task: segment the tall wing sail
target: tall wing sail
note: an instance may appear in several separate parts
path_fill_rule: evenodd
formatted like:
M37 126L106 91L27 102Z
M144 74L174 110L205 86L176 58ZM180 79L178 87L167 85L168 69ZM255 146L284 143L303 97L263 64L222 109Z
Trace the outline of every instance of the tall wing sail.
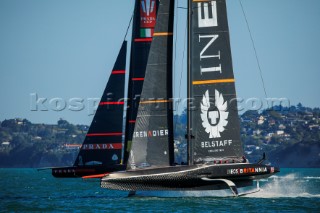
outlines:
M232 63L226 5L226 0L212 0L202 1L190 0L189 5L191 5L190 36L191 47L190 48L190 62L189 85L190 91L188 96L192 98L189 127L190 140L189 156L191 164L198 164L227 157L241 157L243 154L243 148L240 139L239 123L236 98L235 85Z
M133 169L147 167L158 167L169 166L173 161L173 137L172 95L172 60L174 4L174 0L161 0L159 6L154 36L149 55L144 83L137 117L133 135L133 139L127 169Z
M143 82L144 82L145 74L149 52L156 22L156 17L159 1L160 0L136 0L133 21L133 30L131 48L130 72L129 76L128 91L127 111L126 120L126 125L124 155L124 163L126 163L129 155L130 147L131 149L132 138L136 121L137 114Z
M127 41L124 41L106 87L103 94L95 115L92 122L83 144L73 166L79 167L86 166L99 166L112 167L112 165L120 164L122 151L122 137L124 101L124 86L125 78L126 56Z

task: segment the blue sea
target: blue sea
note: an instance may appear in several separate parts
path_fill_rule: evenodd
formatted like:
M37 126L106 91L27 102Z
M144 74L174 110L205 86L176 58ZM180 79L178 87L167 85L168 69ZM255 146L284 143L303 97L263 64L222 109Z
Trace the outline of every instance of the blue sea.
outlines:
M128 198L127 193L118 191L111 191L100 188L99 181L76 179L57 179L52 177L50 171L41 171L39 172L35 169L0 169L0 212L59 212L63 211L68 212L166 212L279 212L320 212L320 169L281 169L281 173L260 182L261 191L257 193L240 197L232 197L231 192L226 190L209 192L138 192L137 196Z

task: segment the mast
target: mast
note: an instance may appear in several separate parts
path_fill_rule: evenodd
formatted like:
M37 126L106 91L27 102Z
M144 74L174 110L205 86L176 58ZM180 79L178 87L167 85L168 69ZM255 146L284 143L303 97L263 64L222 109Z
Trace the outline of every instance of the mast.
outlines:
M187 43L188 41L187 47L188 51L187 52L187 153L188 165L192 165L193 163L191 151L191 133L192 135L191 126L191 109L190 107L192 94L191 96L191 57L191 39L190 41L191 35L191 21L192 11L191 7L192 3L192 0L188 0L188 4L187 8L188 12L188 25L187 23L188 36Z
M151 167L163 167L172 165L174 156L173 143L173 120L172 97L172 67L173 45L173 28L174 4L174 0L160 0L157 18L157 23L155 28L153 40L151 45L141 97L136 121L134 129L132 144L129 158L127 166L129 170L138 168Z
M133 20L132 38L131 45L130 68L128 86L128 96L126 118L125 144L124 149L123 163L126 164L129 156L129 152L131 148L132 138L136 121L137 113L139 105L141 92L145 77L145 73L151 44L153 39L153 35L154 29L156 22L156 17L159 1L160 0L135 0L135 6Z
M238 116L235 87L235 81L233 72L228 22L227 19L226 0L189 0L189 52L188 91L188 95L191 100L188 106L188 124L189 164L202 164L208 162L212 162L216 160L240 158L243 154L243 148L240 139L240 126Z

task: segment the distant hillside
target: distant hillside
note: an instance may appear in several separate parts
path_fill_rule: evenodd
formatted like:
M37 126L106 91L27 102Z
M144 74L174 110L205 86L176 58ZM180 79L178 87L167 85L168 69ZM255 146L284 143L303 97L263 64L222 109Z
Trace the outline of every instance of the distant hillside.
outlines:
M296 106L286 107L277 106L271 109L265 110L260 112L255 110L248 111L240 116L241 134L241 139L244 143L245 154L250 162L256 162L260 160L264 152L271 163L283 167L320 167L320 109L304 107L301 103ZM186 127L185 123L186 119L186 111L179 116L175 115L175 137L178 141L177 148L180 152L177 152L177 160L186 161L186 143L184 137Z
M277 149L270 153L269 158L272 163L280 166L281 167L285 167L287 168L294 167L298 168L307 167L313 168L320 167L320 143L317 141L311 142L307 142L304 141L297 143L290 146L280 147L282 148Z
M56 125L34 124L25 119L11 119L9 120L5 120L0 123L0 167L35 167L62 166L73 165L74 161L88 129L88 126L82 125L73 125L64 120L60 119Z
M248 111L241 116L241 135L245 145L246 154L251 161L255 161L260 158L262 153L266 152L269 160L274 164L283 167L320 167L319 160L320 162L320 109L316 108L312 109L299 104L296 106L291 106L290 108L282 107L276 107L261 112L253 111Z
M250 162L257 162L262 156L264 151L271 163L284 167L320 167L320 108L310 109L299 104L288 108L274 107L273 109L265 110L261 112L255 111L248 111L240 116L241 126L241 138L244 143L245 153ZM75 159L89 127L85 125L74 125L65 120L61 119L55 125L39 124L33 124L29 121L25 119L10 119L0 122L0 167L35 167L68 166L73 165ZM175 160L179 163L187 161L187 146L185 138L186 130L186 110L183 114L174 116L175 152Z

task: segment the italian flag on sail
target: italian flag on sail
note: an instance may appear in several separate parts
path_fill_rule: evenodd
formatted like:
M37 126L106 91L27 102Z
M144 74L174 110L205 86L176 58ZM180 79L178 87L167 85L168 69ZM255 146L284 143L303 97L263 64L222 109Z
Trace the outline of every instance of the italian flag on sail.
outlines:
M154 29L148 28L144 28L140 29L140 36L143 38L152 37L154 32Z

